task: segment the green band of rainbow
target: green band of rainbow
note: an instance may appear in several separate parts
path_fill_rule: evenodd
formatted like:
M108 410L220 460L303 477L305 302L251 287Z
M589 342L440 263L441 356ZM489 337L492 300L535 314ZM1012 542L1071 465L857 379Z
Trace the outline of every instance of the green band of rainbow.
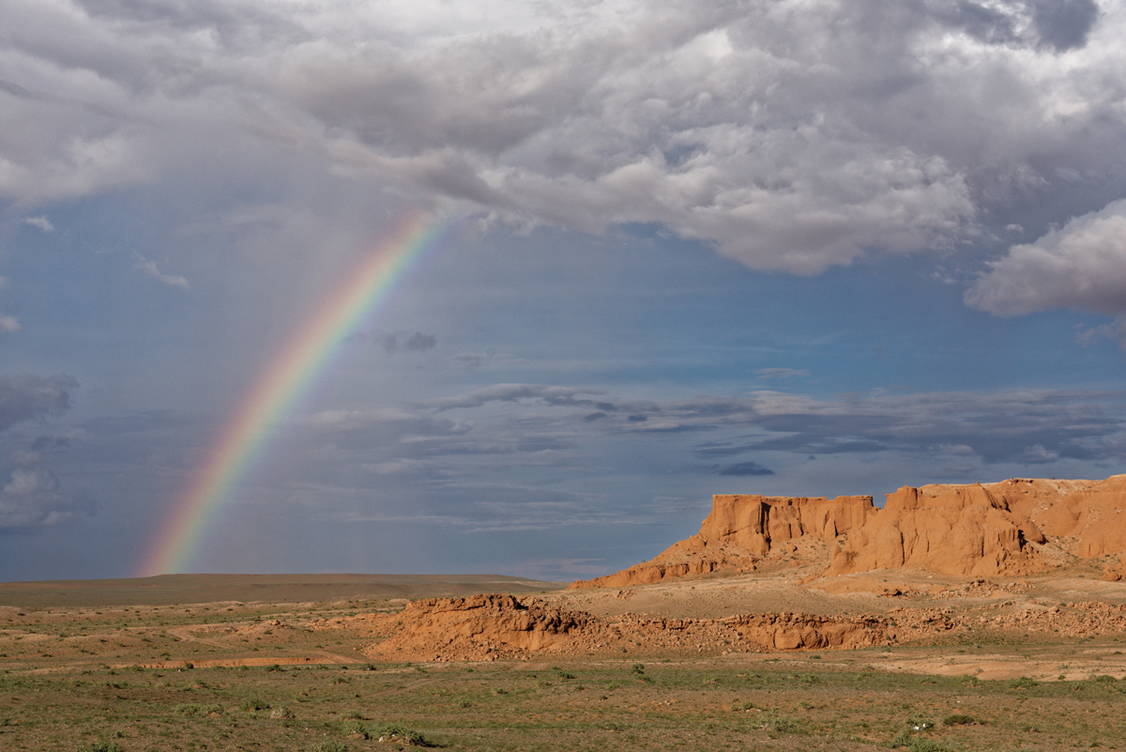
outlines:
M210 522L265 445L272 426L289 411L331 359L341 342L385 297L406 268L442 231L445 225L428 222L423 215L413 215L399 225L393 235L370 254L342 287L335 290L264 370L233 419L223 428L185 492L181 495L162 524L140 567L139 576L185 571Z

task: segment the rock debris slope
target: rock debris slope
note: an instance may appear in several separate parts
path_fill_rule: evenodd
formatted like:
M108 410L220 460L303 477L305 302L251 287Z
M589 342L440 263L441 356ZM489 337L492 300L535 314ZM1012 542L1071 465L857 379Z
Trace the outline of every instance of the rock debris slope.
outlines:
M645 651L702 652L853 648L887 644L893 639L887 619L877 616L821 616L801 614L746 614L717 619L672 619L632 614L601 618L587 612L563 609L539 599L495 594L485 594L465 598L424 600L410 603L401 614L390 638L370 646L365 652L376 659L443 661L525 658L534 654L582 655L601 653L617 654L643 646Z

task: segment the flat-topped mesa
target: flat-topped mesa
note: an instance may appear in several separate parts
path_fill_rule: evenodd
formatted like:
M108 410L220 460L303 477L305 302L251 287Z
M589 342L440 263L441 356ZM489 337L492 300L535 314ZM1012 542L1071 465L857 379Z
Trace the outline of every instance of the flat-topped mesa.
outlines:
M884 508L876 509L869 496L845 496L832 499L723 494L714 496L712 509L696 535L674 544L653 559L605 577L573 583L572 587L622 587L720 571L749 572L768 566L821 564L829 576L867 571L905 569L959 576L1025 575L1076 565L1087 568L1102 566L1107 579L1126 579L1126 474L1100 480L1011 479L995 483L904 487L888 495Z
M741 494L722 494L713 496L712 509L696 535L674 544L650 560L604 577L574 583L572 587L618 587L653 583L670 578L704 574L725 570L735 573L753 571L766 559L780 560L783 555L794 554L793 564L827 563L830 554L828 544L841 535L864 524L876 511L871 496L842 496L831 499L820 497L775 497Z
M961 576L1018 575L1047 571L1078 560L1107 558L1108 573L1121 568L1119 557L1126 552L1126 476L1114 476L1103 481L1081 480L1013 479L990 484L906 486L889 495L884 509L852 532L836 553L826 574L842 574L880 569L914 569Z

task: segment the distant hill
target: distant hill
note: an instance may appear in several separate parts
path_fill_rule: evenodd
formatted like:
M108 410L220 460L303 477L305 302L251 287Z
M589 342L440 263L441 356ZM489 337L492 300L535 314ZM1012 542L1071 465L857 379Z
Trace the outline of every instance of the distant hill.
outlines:
M160 605L225 601L306 602L362 598L409 598L460 596L484 592L523 593L559 589L560 584L500 575L396 575L374 574L178 574L151 577L91 580L70 580L0 583L0 606L21 606L30 608L117 605Z

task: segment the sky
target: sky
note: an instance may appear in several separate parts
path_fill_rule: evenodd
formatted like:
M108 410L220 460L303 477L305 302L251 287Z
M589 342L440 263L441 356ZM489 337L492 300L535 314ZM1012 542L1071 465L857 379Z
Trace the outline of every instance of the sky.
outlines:
M902 485L996 481L1009 477L1102 477L1126 471L1126 8L1124 0L382 0L0 0L0 575L0 580L133 576L266 368L407 216L423 216L444 235L415 258L330 356L308 390L269 424L254 459L198 532L183 572L500 573L559 580L600 575L646 558L695 531L715 492L882 496Z

